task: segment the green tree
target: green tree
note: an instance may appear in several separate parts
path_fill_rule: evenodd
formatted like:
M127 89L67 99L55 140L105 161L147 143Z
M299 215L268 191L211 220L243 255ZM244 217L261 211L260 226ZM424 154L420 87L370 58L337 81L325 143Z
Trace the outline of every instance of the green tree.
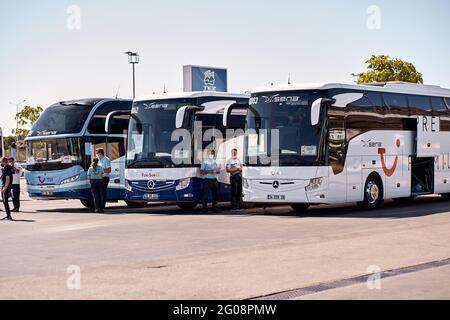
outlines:
M36 107L26 106L15 116L15 120L17 120L19 125L23 127L24 126L31 128L33 125L38 119L43 110L43 108L39 106ZM14 135L16 136L18 140L23 140L27 136L29 132L29 128L18 128L16 133L16 130L13 130Z
M373 56L366 62L368 70L357 75L358 77L357 82L358 84L367 83L379 82L398 81L423 84L423 80L422 73L418 72L412 63L407 62L400 59L391 59L390 56L385 55Z

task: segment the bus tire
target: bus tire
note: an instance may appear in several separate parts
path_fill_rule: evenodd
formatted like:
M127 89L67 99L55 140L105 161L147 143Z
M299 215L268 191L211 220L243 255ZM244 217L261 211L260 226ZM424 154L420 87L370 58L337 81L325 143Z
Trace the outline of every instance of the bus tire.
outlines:
M447 201L450 200L450 193L444 193L446 194L441 194L442 199Z
M128 207L133 208L142 208L146 206L147 204L147 202L131 201L126 201L125 199L125 203L126 203Z
M383 192L383 186L380 177L376 174L371 174L367 179L364 189L364 199L359 205L368 210L374 210L382 207L384 203Z
M298 214L302 214L306 213L306 212L310 206L307 204L300 203L298 204L290 204L290 207Z
M176 203L179 208L185 210L191 210L197 207L198 203L196 202L178 202Z
M94 201L89 199L81 199L80 201L82 205L88 209L89 209L93 210L95 206L94 203Z

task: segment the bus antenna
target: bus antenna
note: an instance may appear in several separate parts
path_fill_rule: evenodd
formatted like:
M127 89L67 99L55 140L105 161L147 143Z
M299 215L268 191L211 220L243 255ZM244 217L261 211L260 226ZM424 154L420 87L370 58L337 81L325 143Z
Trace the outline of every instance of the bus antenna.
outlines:
M291 75L289 72L288 77L288 85L292 84L291 83Z
M119 85L116 92L115 99L118 99L118 97L120 89L120 85Z

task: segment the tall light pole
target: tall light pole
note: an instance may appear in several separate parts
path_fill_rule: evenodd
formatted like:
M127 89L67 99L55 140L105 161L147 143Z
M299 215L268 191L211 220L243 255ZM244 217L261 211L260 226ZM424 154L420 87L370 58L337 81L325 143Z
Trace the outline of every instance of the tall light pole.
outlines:
M139 56L137 52L133 52L129 51L124 53L128 55L128 61L131 65L132 63L133 79L133 100L135 97L135 64L138 64L139 62Z
M16 107L16 129L15 133L17 136L18 126L18 118L17 116L19 112L19 106L27 101L25 100L22 101L17 103L9 102L11 105L15 105Z

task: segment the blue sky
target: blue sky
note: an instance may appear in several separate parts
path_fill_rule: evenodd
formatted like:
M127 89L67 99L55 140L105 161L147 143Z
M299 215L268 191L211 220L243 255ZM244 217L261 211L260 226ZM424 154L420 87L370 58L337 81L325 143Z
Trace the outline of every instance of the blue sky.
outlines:
M119 87L119 97L126 98L131 96L131 70L123 51L136 50L141 54L141 62L137 67L137 95L163 91L164 84L168 91L182 91L182 64L194 64L227 67L229 71L229 90L240 92L271 83L286 83L289 72L293 82L319 82L326 81L352 83L350 73L364 71L364 62L373 54L386 54L411 61L423 74L425 82L450 88L450 37L449 0L346 0L318 0L314 1L296 0L263 1L249 0L198 0L188 1L176 0L154 1L112 0L24 1L3 1L0 5L0 105L3 110L0 125L8 134L15 125L14 116L15 108L8 103L28 99L28 104L46 106L60 100L83 97L100 97L115 96ZM71 4L80 7L80 30L67 29L67 9ZM381 11L380 29L368 29L367 22L371 16L366 12L370 5L377 5Z

